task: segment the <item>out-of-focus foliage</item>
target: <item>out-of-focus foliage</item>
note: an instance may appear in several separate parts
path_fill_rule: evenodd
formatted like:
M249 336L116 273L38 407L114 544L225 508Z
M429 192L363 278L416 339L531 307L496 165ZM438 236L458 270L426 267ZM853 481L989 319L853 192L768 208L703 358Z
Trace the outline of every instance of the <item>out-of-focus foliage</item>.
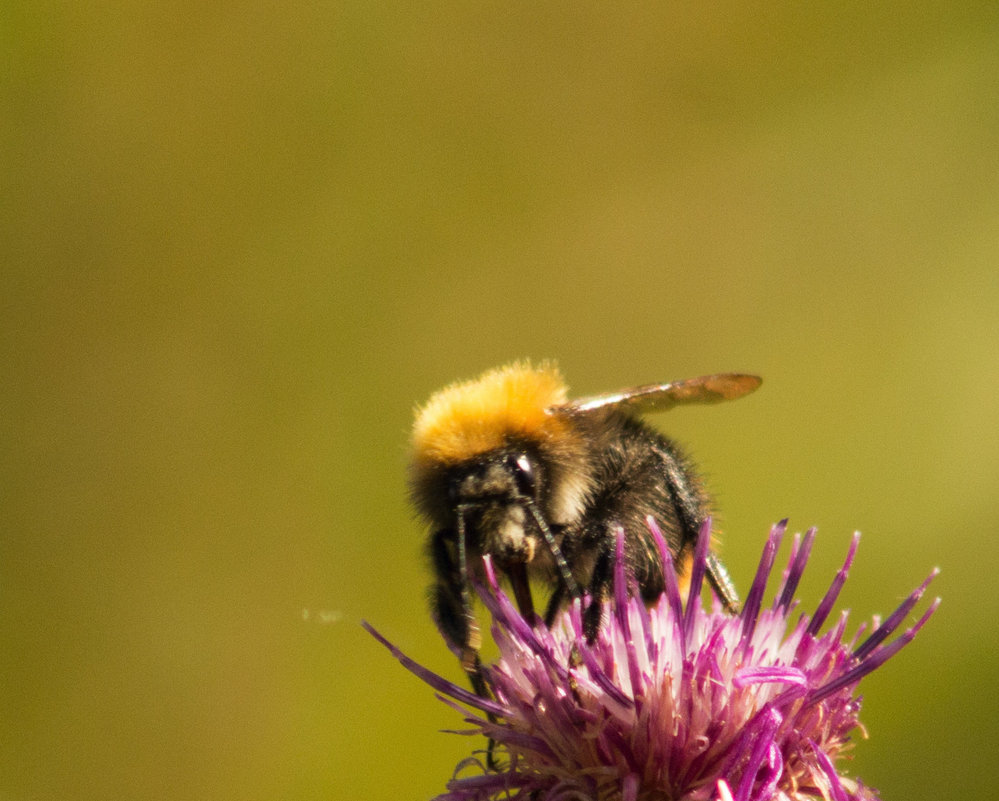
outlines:
M864 716L873 738L857 748L856 772L888 798L969 798L992 792L999 703L994 689L999 460L999 17L993 3L617 5L54 3L7 3L3 12L0 90L0 387L0 794L19 801L123 799L421 799L439 792L456 759L481 743L436 732L456 719L359 629L364 616L419 661L458 679L461 674L425 614L421 530L404 500L405 443L413 405L445 383L516 357L555 357L580 394L707 372L746 369L766 376L761 392L734 405L673 411L660 420L703 464L722 507L726 559L739 585L748 586L767 525L779 517L821 530L803 597L816 599L857 527L865 534L846 600L856 620L890 608L937 563L944 606L914 645L867 683Z

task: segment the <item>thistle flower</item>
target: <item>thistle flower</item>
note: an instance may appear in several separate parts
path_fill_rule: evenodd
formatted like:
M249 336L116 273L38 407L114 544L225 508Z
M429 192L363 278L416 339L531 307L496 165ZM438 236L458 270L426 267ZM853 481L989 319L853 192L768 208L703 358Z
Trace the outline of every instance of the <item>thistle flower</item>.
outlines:
M845 561L813 615L798 614L794 597L814 539L814 529L795 537L783 579L770 606L764 609L763 597L786 526L786 520L772 529L741 614L727 615L716 600L708 612L699 601L711 524L705 523L693 562L688 599L684 606L674 574L668 569L666 592L650 609L637 597L623 566L623 533L618 536L614 596L604 610L604 621L596 641L588 644L582 628L583 601L576 600L550 628L525 621L499 585L487 561L488 586L475 588L493 618L492 631L501 655L484 673L493 698L484 699L414 663L369 626L365 626L411 671L429 684L473 726L466 734L484 734L507 759L499 766L473 757L462 762L439 801L486 801L499 798L556 801L802 801L820 798L830 801L876 800L876 791L840 774L836 764L851 745L851 732L860 728L857 683L907 644L933 613L939 601L934 601L920 619L894 640L889 639L921 597L936 570L881 624L876 618L866 639L864 626L845 641L846 611L821 634L858 548L855 534ZM667 564L672 564L661 532L650 519L649 525Z

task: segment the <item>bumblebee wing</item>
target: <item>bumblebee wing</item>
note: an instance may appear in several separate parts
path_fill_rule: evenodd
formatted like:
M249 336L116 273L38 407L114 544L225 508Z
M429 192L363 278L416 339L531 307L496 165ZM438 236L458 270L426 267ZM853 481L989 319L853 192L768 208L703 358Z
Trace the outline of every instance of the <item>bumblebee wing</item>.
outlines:
M586 413L610 407L617 407L623 410L639 413L667 410L679 405L699 403L704 404L736 399L752 392L760 386L762 379L758 376L747 374L723 373L665 383L644 385L616 392L579 398L551 408L552 412Z

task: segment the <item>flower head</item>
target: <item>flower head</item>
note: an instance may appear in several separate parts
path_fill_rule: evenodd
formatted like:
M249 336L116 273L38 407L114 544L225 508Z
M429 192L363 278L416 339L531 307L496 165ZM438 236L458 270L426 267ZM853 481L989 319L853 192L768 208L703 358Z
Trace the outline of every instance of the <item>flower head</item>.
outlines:
M673 572L668 570L665 594L649 608L630 591L623 558L623 533L619 535L614 597L607 605L597 640L589 644L583 632L581 600L569 607L550 629L524 620L487 567L488 586L476 588L492 617L500 658L484 671L493 698L482 698L418 666L369 628L408 667L465 714L473 733L485 734L508 759L494 767L472 758L462 763L439 801L483 801L500 798L564 801L616 800L629 801L756 801L817 799L844 801L878 798L872 789L837 772L837 762L851 744L850 733L859 728L857 683L907 644L935 610L936 600L915 624L893 640L888 640L917 603L935 572L865 638L865 626L845 640L846 612L822 633L859 544L855 534L844 563L813 615L799 614L794 596L814 538L814 530L794 539L788 563L772 604L764 608L763 599L786 523L773 527L743 609L737 616L723 612L717 600L709 612L699 601L711 526L705 524L694 559L688 599L684 606ZM671 563L661 533L650 519L649 524L667 564Z

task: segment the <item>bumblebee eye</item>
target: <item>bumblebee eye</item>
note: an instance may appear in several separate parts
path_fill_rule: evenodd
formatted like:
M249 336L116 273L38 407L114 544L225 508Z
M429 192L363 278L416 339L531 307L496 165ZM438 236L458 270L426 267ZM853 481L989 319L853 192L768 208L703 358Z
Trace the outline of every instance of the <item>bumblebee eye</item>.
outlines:
M518 492L523 496L531 498L536 498L537 484L533 465L526 454L511 454L506 457L506 464L514 478Z

